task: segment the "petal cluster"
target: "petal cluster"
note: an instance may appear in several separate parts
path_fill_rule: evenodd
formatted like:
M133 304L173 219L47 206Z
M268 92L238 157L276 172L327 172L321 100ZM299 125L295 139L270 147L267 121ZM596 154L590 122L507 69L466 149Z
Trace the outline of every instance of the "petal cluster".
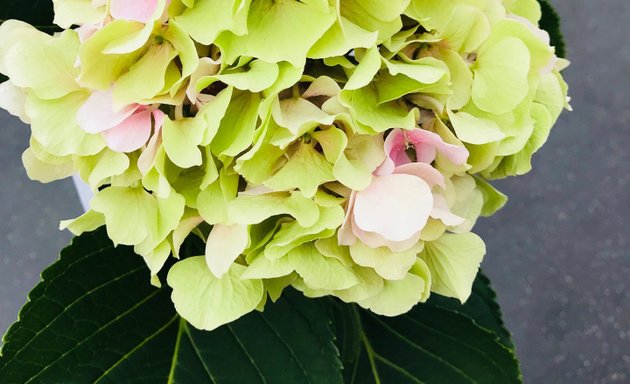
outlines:
M470 231L479 217L491 215L506 201L486 180L522 174L531 169L531 156L541 147L563 108L568 108L567 87L559 73L568 63L556 57L547 34L536 26L541 15L536 0L429 1L423 0L225 0L55 0L55 21L64 31L51 36L13 19L0 25L0 71L10 79L0 86L0 105L32 126L31 142L22 159L30 177L46 183L78 173L95 193L88 213L61 225L77 234L105 225L113 243L131 246L145 259L156 285L167 283L173 288L172 299L179 313L199 329L214 329L276 299L290 286L311 297L331 295L387 316L401 315L434 292L465 301L486 249L482 240ZM205 241L205 252L176 261L165 282L157 278L170 256L179 259L181 246L192 235Z

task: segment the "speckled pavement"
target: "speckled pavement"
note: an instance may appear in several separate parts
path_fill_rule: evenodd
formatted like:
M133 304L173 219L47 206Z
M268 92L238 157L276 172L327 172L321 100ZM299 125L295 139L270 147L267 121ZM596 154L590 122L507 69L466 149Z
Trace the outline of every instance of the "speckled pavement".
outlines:
M514 335L526 384L581 384L630 383L630 21L630 4L625 0L555 0L563 21L572 66L564 73L571 87L574 112L564 114L552 133L548 143L535 158L533 171L525 176L495 183L511 197L508 205L494 217L480 220L477 230L487 242L488 252L484 267L499 295L507 325ZM58 220L77 216L82 210L71 180L44 185L28 181L20 162L20 154L28 144L28 129L14 117L0 113L0 334L13 322L30 289L38 282L40 270L56 259L57 252L70 240L69 233L57 232Z

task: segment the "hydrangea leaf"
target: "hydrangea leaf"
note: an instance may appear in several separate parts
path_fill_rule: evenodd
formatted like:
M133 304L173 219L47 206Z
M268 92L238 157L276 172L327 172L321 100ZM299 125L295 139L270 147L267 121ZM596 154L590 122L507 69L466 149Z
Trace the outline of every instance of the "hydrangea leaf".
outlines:
M235 264L231 267L227 274L220 279L216 278L208 269L203 257L191 257L175 264L169 272L167 280L168 284L173 290L171 297L179 314L196 328L210 331L233 321L254 310L263 298L264 292L262 280L244 279L240 278L247 267Z
M320 185L335 180L333 173L333 165L326 161L326 159L314 149L312 145L305 143L301 143L298 149L284 166L276 173L270 179L266 180L264 184L277 191L299 189L305 197L313 197Z
M310 245L303 245L292 250L288 255L289 261L303 280L306 285L314 289L337 290L347 289L358 284L359 281L352 271L348 269L340 262L336 259L322 256L311 243Z
M26 101L25 110L30 120L33 137L46 148L49 153L59 156L72 155L93 155L99 152L106 146L102 136L89 134L82 130L71 116L76 116L78 110L87 98L85 92L73 92L59 99L49 100L41 99L31 94Z
M353 259L358 265L372 268L382 277L387 280L400 280L404 278L416 261L418 253L422 250L424 244L420 243L408 250L403 252L394 252L385 247L376 248L372 248L359 241L350 246L350 253Z
M482 239L473 233L463 234L446 234L436 241L426 243L425 247L420 256L429 268L432 281L431 290L442 295L455 298L464 303L471 294L472 285L486 251L485 245Z
M514 37L507 37L479 54L474 69L474 78L472 92L472 99L477 106L485 111L496 114L506 113L513 109L526 97L529 87L527 78L530 66L530 54L528 48L522 40Z
M460 112L454 113L449 111L448 115L458 138L462 141L466 143L477 145L501 141L505 136L501 129L497 124L490 120L478 118L473 115L466 112Z
M42 32L37 32L32 26L33 32L28 32L26 27L13 20L7 28L12 28L7 38L18 38L19 40L12 43L11 48L2 55L2 65L3 73L9 77L14 85L25 88L30 88L39 97L45 99L52 99L59 98L79 89L76 80L78 73L75 64L79 47L79 40L75 31L66 31L55 37L50 36Z
M358 302L360 306L380 315L393 317L408 312L414 306L420 302L427 300L432 281L429 269L423 261L418 259L409 273L402 280L385 280L383 288L377 295Z

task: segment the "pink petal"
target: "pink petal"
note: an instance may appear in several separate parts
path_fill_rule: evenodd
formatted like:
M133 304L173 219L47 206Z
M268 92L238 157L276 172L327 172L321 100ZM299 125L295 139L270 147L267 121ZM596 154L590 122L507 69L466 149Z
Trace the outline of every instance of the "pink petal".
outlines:
M426 163L409 163L396 167L393 172L395 174L401 174L412 175L420 178L428 184L431 189L436 185L445 188L444 177L439 171L430 165Z
M85 131L93 134L105 131L114 127L121 123L130 116L138 109L138 105L131 105L126 107L119 111L115 112L113 108L113 95L111 90L105 91L97 91L93 92L79 109L76 116L76 120L79 126Z
M109 148L118 152L132 152L140 148L147 143L150 137L152 128L151 111L147 109L138 111L121 123L113 128L102 133Z
M156 10L158 1L156 0L111 0L110 7L110 14L115 19L133 20L145 23L149 22L153 16Z
M397 241L407 240L421 231L426 224L433 206L433 197L429 185L421 178L405 174L393 174L376 177L369 187L357 193L353 212L356 226L364 231L373 232L388 240Z
M355 201L357 192L353 191L351 194L347 204L346 211L346 215L342 224L338 232L338 241L340 245L352 245L356 243L356 238L353 232L353 226L352 221L354 206Z
M467 149L464 147L445 143L439 135L433 132L418 128L410 131L406 131L407 136L416 148L417 161L420 161L430 163L435 159L435 150L450 160L453 164L458 165L465 164L469 154ZM431 147L436 150L430 149Z

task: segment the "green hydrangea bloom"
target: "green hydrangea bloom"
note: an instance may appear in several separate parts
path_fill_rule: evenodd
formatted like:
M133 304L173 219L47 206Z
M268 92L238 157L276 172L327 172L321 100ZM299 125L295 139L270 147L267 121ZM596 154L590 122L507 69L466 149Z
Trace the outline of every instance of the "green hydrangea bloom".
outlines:
M189 234L206 240L205 254L181 259L167 272L174 305L180 314L198 328L211 330L279 298L285 288L294 287L310 297L334 296L387 316L399 315L436 293L465 301L486 250L482 240L470 231L479 217L493 215L507 200L486 181L529 172L533 154L542 146L563 108L568 108L567 87L559 72L569 63L556 57L547 35L536 26L542 14L535 0L303 0L227 0L157 0L135 7L126 1L54 0L55 22L65 30L51 37L22 22L11 20L0 25L0 71L11 79L0 86L0 105L31 125L32 137L22 159L30 177L46 183L78 173L95 193L87 213L60 226L78 234L105 225L113 243L133 246L150 268L153 284L163 284L157 276L169 257L181 258L180 248Z

